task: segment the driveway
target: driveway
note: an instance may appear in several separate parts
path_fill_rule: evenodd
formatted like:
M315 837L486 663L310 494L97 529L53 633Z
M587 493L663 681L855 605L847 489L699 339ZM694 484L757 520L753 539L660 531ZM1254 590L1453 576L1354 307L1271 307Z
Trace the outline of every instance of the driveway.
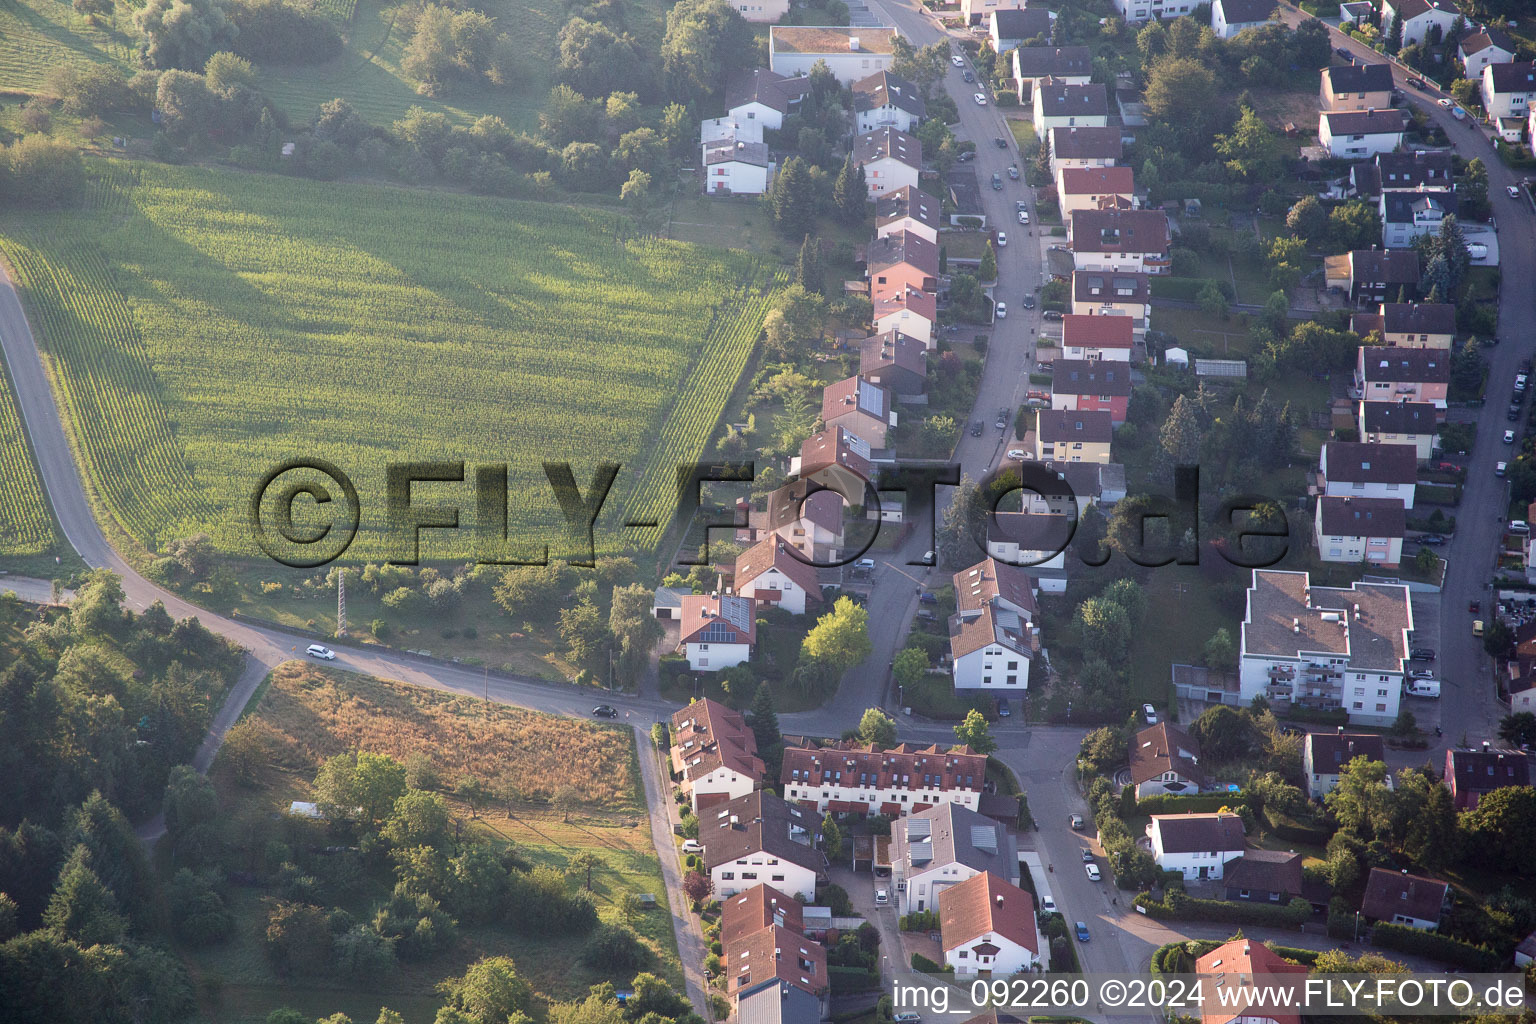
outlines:
M894 976L895 972L910 970L910 960L904 955L900 929L895 904L892 879L875 879L868 872L855 872L843 865L829 869L829 877L832 882L843 887L848 893L855 915L862 917L876 927L880 933L882 974L888 978ZM878 906L873 902L876 888L883 888L892 894L892 901L887 906Z

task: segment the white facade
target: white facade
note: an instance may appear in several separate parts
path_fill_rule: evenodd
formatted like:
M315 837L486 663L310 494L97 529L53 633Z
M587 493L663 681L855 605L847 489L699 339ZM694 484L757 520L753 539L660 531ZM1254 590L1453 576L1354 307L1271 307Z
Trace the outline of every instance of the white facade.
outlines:
M1519 68L1532 69L1530 62L1523 65L1513 64L1489 65L1482 70L1481 90L1484 107L1488 120L1493 121L1505 117L1527 118L1536 100L1536 71L1517 74L1505 69ZM1495 91L1495 75L1497 71L1505 76L1503 91Z
M1108 125L1108 114L1090 113L1064 115L1046 114L1042 102L1043 90L1037 85L1033 93L1033 103L1032 118L1037 136L1045 137L1048 132L1056 128L1087 127L1104 127Z
M786 574L774 566L770 567L746 584L738 584L736 591L740 596L753 597L765 604L776 605L793 614L800 615L805 614L808 597L806 591Z
M749 22L763 24L775 24L786 15L790 8L789 0L733 0L732 7L740 13L743 19Z
M711 871L714 897L722 900L747 891L760 884L767 884L790 896L799 896L810 902L815 897L816 873L808 868L759 851L715 866Z
M1273 18L1262 21L1235 21L1229 20L1223 0L1214 0L1211 11L1211 26L1215 34L1221 39L1230 39L1242 31L1249 28L1256 28L1268 23Z
M1166 851L1159 816L1154 816L1146 829L1151 841L1153 858L1162 871L1180 871L1187 880L1206 879L1219 879L1223 877L1225 865L1243 855L1243 848L1176 852Z
M952 664L952 678L955 689L978 689L1023 693L1027 692L1029 681L1030 658L1019 651L998 642L954 660Z
M876 199L885 194L909 186L915 188L919 185L920 172L918 168L894 157L886 156L863 164L865 173L867 190L869 198Z
M756 789L758 781L751 776L723 765L703 776L692 780L690 788L691 805L697 815L701 796L724 794L729 800L748 795Z
M728 110L727 117L736 123L753 122L768 130L778 130L782 128L783 115L780 111L769 105L756 100L750 100Z
M943 803L953 803L974 811L979 803L982 780L978 776L975 789L946 789L918 784L899 788L856 785L856 777L851 777L849 785L823 783L820 787L792 780L783 784L784 799L793 803L805 804L815 800L818 814L825 813L831 800L859 803L894 804L901 806L903 815L915 807L933 806Z
M1160 275L1169 273L1169 258L1166 252L1142 253L1118 252L1097 252L1074 249L1073 254L1075 269L1081 271L1124 272Z
M1038 550L1021 550L1018 544L1010 541L989 539L987 549L988 556L1014 564L1023 564L1030 572L1039 574L1035 580L1038 590L1047 593L1062 593L1066 590L1065 551L1049 552ZM957 677L956 688L961 686Z
M1324 534L1320 516L1315 520L1314 537L1321 561L1350 564L1358 564L1363 561L1382 566L1395 566L1400 565L1403 541L1401 537L1371 537Z
M878 71L890 69L894 59L890 41L898 30L887 26L865 26L832 29L820 28L809 30L797 27L776 26L770 29L770 69L787 77L809 75L818 61L824 61L839 83L847 86ZM839 48L817 52L804 50L784 42L797 36L804 37L811 34L825 37L829 32L846 39Z
M975 25L988 23L988 15L995 11L1021 10L1026 8L1025 0L960 0L960 11L967 24Z
M1406 5L1402 0L1384 0L1380 22L1382 30L1385 35L1392 18L1402 22L1401 43L1405 46L1426 41L1432 26L1439 26L1442 37L1449 32L1459 13L1452 4L1428 7L1405 19L1400 16L1401 9L1406 6L1416 10L1420 5L1411 1Z
M1458 49L1464 68L1464 77L1473 81L1481 81L1483 69L1492 64L1513 62L1516 54L1495 43L1490 43L1473 53L1467 53L1465 49L1466 43L1465 38Z
M1402 145L1403 130L1360 133L1342 131L1334 135L1334 116L1324 112L1320 116L1318 133L1321 144L1328 149L1332 157L1344 159L1366 159L1381 153L1391 153Z
M921 341L931 350L933 346L933 320L914 309L902 307L880 315L875 320L875 334L895 330Z
M1374 482L1340 481L1329 477L1325 492L1330 497L1344 497L1391 498L1401 500L1407 509L1412 509L1415 490L1415 483L1400 484L1396 483Z
M1116 8L1127 23L1133 25L1140 24L1153 19L1170 19L1190 14L1198 5L1188 0L1115 0Z
M750 659L751 646L743 643L712 643L690 642L684 645L684 653L692 671L718 671L745 663Z
M712 194L760 195L767 192L770 176L770 167L747 161L729 160L707 166L707 191Z
M965 976L974 975L984 971L996 978L1018 973L1039 963L1040 958L1034 951L1002 935L993 932L944 950L945 963L953 968L956 975ZM984 947L981 951L976 950L977 945Z

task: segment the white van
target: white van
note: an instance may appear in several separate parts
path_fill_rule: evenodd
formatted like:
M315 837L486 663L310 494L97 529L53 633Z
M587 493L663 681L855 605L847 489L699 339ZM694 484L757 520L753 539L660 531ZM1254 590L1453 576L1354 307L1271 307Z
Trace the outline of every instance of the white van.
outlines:
M1528 522L1524 520L1510 520L1507 526L1507 532L1514 534L1530 534L1530 529Z
M1417 679L1405 683L1404 693L1409 696L1428 698L1439 698L1441 694L1441 684L1438 680L1428 679Z
M306 654L311 657L323 660L335 660L336 656L334 652L324 646L317 644L311 644L306 650Z

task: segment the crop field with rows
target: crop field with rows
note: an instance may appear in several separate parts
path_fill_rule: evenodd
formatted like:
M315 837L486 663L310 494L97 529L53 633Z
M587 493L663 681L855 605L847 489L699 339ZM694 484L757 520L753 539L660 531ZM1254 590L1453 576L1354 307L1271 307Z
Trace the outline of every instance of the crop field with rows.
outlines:
M25 434L9 377L0 364L0 559L43 554L54 547L55 534Z
M0 0L0 92L34 93L42 91L51 72L61 64L114 63L126 68L134 57L132 40L127 32L105 25L93 25L86 16L75 11L69 0ZM129 27L128 5L123 4L122 24Z
M351 475L360 495L363 525L347 559L385 558L385 464L435 460L511 466L507 552L566 551L564 523L541 463L567 461L583 490L600 461L622 466L596 530L599 550L652 549L661 532L620 529L627 520L654 518L665 527L675 502L676 464L699 458L746 364L776 282L750 255L631 235L627 218L589 209L197 169L95 163L91 202L81 211L0 219L0 249L14 268L98 501L130 536L154 551L176 538L206 530L225 553L255 558L246 509L263 473L294 456L323 457ZM459 505L464 532L422 531L422 557L460 559L474 554L475 499L469 482L416 485L415 502Z

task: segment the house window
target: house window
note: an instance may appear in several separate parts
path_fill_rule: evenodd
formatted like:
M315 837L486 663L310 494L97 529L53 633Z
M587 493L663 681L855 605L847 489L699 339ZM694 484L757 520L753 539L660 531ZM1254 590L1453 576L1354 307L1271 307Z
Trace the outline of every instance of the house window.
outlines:
M721 879L724 881L729 881L734 880L734 872L721 872Z
M773 881L777 882L781 882L785 881L785 875L781 874L776 874L771 876Z
M742 872L742 880L757 880L758 876L758 872Z

